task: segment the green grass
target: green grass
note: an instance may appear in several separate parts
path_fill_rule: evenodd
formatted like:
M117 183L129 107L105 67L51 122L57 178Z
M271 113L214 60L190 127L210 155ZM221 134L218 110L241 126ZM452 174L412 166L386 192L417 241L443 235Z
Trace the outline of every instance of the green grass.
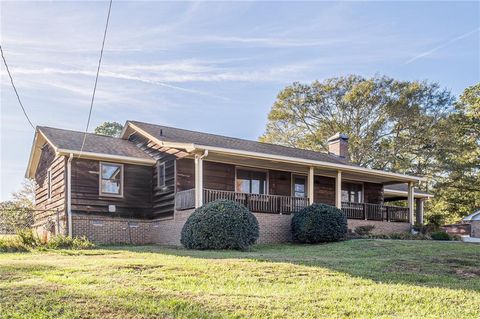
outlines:
M478 318L480 314L480 245L449 242L419 241L353 240L339 243L309 246L292 245L256 246L248 252L226 251L193 251L155 246L121 246L82 251L56 251L0 254L0 316L7 318L259 318L438 318Z

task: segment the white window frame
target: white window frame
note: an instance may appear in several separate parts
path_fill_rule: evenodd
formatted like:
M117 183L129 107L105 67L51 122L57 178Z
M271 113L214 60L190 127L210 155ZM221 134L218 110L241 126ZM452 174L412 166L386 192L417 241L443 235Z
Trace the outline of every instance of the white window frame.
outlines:
M52 174L51 169L50 167L47 171L47 199L50 200L52 199Z
M157 187L160 188L164 188L166 185L166 167L165 162L157 162ZM161 185L160 180L160 171L163 171L163 182Z
M291 197L295 197L294 194L295 194L294 183L294 177L296 176L305 177L305 194L304 198L308 198L308 191L309 193L308 186L308 181L309 177L307 174L293 173L292 171L291 176Z
M344 182L354 184L361 185L362 187L361 194L360 203L365 203L365 183L363 182L351 180L344 180L346 179L342 180L342 184ZM341 186L341 190L343 193L343 189Z
M241 193L237 191L237 170L245 170L250 171L265 172L266 174L266 187L264 196L265 195L269 195L269 170L267 169L263 169L255 167L241 166L235 166L235 179L234 188L235 192L239 193ZM250 194L252 193L247 193Z
M105 162L99 162L99 196L106 197L112 197L123 198L124 194L124 164L119 163ZM120 182L120 194L106 193L102 192L102 167L103 165L107 165L120 166L120 175L121 173Z

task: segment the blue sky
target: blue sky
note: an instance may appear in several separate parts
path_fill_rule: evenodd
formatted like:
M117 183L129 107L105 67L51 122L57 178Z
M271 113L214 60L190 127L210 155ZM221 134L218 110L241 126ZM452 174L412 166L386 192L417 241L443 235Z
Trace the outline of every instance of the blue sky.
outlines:
M198 2L127 2L114 0L110 24L92 119L91 129L104 121L124 122L131 119L251 139L256 139L263 133L268 112L280 89L295 81L309 82L352 73L368 76L383 74L400 79L434 81L458 95L464 88L480 81L480 2ZM108 2L11 2L1 1L1 43L26 109L35 124L80 130L85 128ZM27 165L33 134L19 107L2 65L1 74L1 129L0 200L8 199L12 191L19 188Z

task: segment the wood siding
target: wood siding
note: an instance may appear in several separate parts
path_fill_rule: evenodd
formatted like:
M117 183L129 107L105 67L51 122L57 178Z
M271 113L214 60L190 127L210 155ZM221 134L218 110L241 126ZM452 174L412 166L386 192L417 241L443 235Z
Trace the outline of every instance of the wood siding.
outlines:
M72 212L104 214L111 216L116 216L138 218L152 218L152 184L153 168L149 166L145 166L129 164L123 164L124 170L124 177L123 190L124 196L120 198L116 197L104 196L99 196L99 170L100 162L95 160L79 159L73 159L71 164L72 168L72 183L71 187L72 199ZM116 213L108 212L108 205L116 205Z
M156 160L157 160L157 164L153 167L152 184L152 218L168 217L172 217L174 213L175 195L176 187L175 183L176 157L173 155L160 151L149 146L149 141L143 137L137 134L134 134L128 138L130 141L134 142L137 146ZM159 187L158 185L158 163L165 163L165 187Z
M292 194L291 173L289 172L279 171L273 170L269 170L269 194L276 195L291 196Z
M335 204L335 178L320 176L315 176L314 181L314 202L321 203L334 206Z
M54 150L47 144L43 147L38 166L35 175L35 180L37 184L35 190L35 208L38 210L61 210L63 215L65 213L66 183L66 158L63 156L55 156ZM51 198L48 198L48 169L51 173ZM43 213L38 212L37 217L42 217Z
M235 166L231 164L220 163L216 162L204 161L203 164L204 175L203 180L203 187L209 189L220 190L235 191ZM181 191L191 189L195 187L195 165L193 159L178 159L176 164L177 166L177 191Z
M383 204L384 200L384 189L383 184L371 183L364 182L364 202L368 203L377 204Z
M194 159L177 159L176 164L176 190L177 192L195 188L195 174Z

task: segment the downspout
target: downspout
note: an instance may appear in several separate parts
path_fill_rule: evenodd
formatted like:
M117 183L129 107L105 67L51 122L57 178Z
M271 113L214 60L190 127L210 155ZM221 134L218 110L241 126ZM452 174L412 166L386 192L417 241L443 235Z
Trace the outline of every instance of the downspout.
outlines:
M67 208L68 228L68 236L72 238L73 232L72 218L71 205L71 163L73 158L73 154L71 152L67 162Z

